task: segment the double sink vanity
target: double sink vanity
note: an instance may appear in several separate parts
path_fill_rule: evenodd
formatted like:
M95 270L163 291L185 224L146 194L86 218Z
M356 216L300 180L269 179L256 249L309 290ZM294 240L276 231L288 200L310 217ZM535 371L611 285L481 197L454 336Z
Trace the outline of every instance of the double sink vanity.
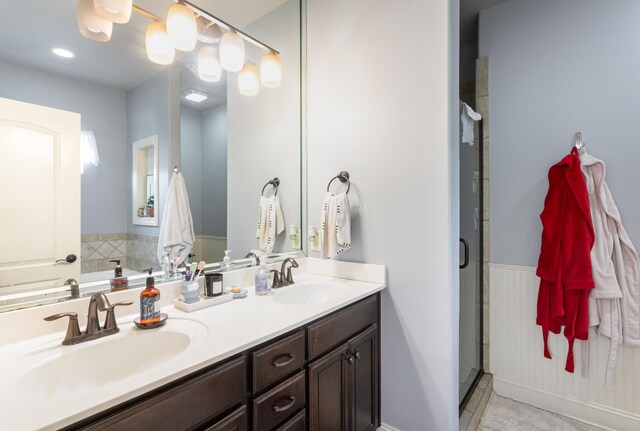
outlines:
M225 285L249 286L249 297L189 313L176 309L170 304L179 294L179 282L160 284L162 311L170 315L165 326L144 331L134 326L140 289L108 293L110 302L135 301L134 305L115 309L119 333L67 347L62 345L66 329L66 319L46 323L42 318L56 313L77 312L81 326L86 324L88 298L0 314L0 324L4 329L0 351L0 412L9 430L59 429L276 430L370 430L379 427L379 386L380 292L385 286L385 267L303 258L294 273L295 283L277 290L271 296L255 296L251 286L256 267L225 273Z

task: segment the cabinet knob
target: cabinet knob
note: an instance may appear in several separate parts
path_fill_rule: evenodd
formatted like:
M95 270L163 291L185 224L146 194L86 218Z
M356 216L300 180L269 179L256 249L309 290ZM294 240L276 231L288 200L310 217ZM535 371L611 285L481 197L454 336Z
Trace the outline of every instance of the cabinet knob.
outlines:
M347 360L351 365L354 361L354 356L349 356Z
M356 350L354 357L355 355L355 359L360 359L361 355L359 351L358 353Z

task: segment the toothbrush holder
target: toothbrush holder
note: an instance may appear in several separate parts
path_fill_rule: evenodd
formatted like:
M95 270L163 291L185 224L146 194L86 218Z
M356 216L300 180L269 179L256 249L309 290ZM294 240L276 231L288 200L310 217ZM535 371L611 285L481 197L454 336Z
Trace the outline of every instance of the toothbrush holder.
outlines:
M185 303L189 304L197 302L200 300L199 286L199 282L197 280L189 281L184 280L181 284L181 294Z

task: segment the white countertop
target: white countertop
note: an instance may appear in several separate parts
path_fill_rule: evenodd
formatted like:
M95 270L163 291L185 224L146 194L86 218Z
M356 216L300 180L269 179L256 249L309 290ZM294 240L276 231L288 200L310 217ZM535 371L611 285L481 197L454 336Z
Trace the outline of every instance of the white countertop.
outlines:
M64 332L56 332L3 345L0 349L0 419L3 429L20 430L57 429L95 414L262 343L384 289L384 267L374 268L375 277L359 277L369 281L361 281L342 278L344 293L320 303L302 304L285 304L275 300L275 296L289 289L296 289L296 284L276 290L273 296L256 296L250 287L248 297L190 313L186 313L171 306L164 306L161 310L169 315L168 323L160 328L144 332L134 327L133 320L137 316L138 303L128 308L135 313L117 318L121 333L73 346L61 346ZM58 356L108 343L118 337L140 337L155 331L186 331L192 335L191 345L176 356L146 366L126 351L110 352L78 374L78 381L63 382L73 390L66 393L45 393L36 373L32 378L30 372L44 361L38 358ZM131 366L131 374L109 383L96 385L90 382L93 368L103 374L109 372L111 361L127 361ZM316 266L321 272L346 276L361 274L361 270L352 264L339 263L337 268L334 264L317 263L308 267ZM337 278L311 273L296 273L295 282L305 284L332 281ZM57 379L58 375L47 375L46 379Z

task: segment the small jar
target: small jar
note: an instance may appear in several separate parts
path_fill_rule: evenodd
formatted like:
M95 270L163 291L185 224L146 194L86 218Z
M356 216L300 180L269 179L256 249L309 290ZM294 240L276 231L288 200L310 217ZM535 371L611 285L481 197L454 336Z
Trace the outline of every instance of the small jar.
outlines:
M210 273L205 275L205 297L213 297L220 296L223 292L223 274L219 273Z

